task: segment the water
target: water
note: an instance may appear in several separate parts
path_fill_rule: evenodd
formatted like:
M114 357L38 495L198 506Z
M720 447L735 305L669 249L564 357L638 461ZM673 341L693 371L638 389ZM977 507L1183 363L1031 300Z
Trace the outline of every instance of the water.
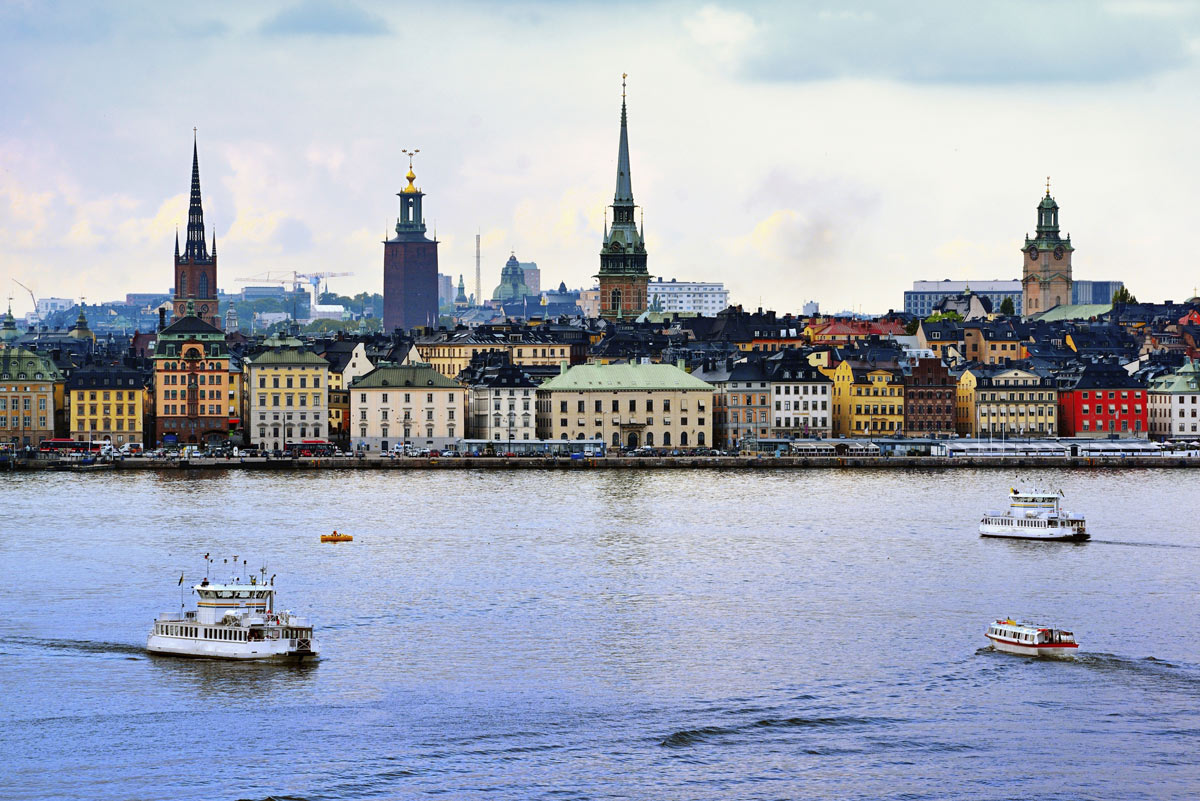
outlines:
M964 471L459 472L35 475L0 476L5 529L0 545L0 799L334 799L431 797L513 799L1141 799L1190 798L1200 793L1200 678L1196 477L1187 471L1008 472ZM179 572L196 581L204 552L244 558L278 573L282 605L315 617L326 659L300 668L149 658L142 649L153 615L179 606ZM1080 545L980 540L974 526L1019 478L1065 491L1069 508L1086 511L1095 541ZM981 632L1000 614L1033 617L1074 629L1083 646L1074 664L1031 660L988 652ZM355 534L352 545L321 545L317 535L335 528Z

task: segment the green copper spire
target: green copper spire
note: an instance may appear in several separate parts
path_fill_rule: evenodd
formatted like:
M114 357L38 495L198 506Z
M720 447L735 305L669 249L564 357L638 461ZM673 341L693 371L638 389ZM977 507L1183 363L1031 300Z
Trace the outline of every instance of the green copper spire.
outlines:
M633 205L633 199L631 185L630 162L629 156L625 84L626 74L622 75L622 96L619 145L616 184L614 199L614 205L625 204Z

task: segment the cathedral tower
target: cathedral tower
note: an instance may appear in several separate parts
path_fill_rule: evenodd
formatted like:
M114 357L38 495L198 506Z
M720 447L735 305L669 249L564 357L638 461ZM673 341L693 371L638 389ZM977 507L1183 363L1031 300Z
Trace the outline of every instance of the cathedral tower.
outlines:
M211 255L206 242L198 167L198 155L197 144L194 135L192 176L185 248L181 255L178 237L176 233L175 253L173 317L178 319L186 315L189 301L193 302L195 316L218 328L222 327L217 297L217 259L215 233L213 238Z
M384 291L383 328L386 333L398 328L409 329L419 326L436 327L438 318L438 289L437 282L438 266L437 241L427 238L422 206L424 194L415 185L415 174L412 167L412 157L418 150L404 152L409 158L408 185L397 194L401 201L400 216L395 227L396 237L384 241Z
M1023 252L1023 314L1029 316L1060 306L1072 303L1072 247L1069 235L1061 238L1058 219L1059 207L1050 194L1049 178L1046 193L1037 207L1038 218L1035 238L1026 237Z
M606 319L635 318L646 310L649 275L647 271L647 257L643 235L634 219L635 204L632 197L625 94L625 75L623 75L619 147L615 194L612 206L613 216L611 227L607 227L600 256L601 264L598 275L600 295L600 316Z

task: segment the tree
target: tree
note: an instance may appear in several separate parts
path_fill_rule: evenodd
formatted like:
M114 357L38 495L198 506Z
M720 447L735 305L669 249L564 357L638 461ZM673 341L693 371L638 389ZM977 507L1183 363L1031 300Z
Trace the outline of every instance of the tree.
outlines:
M1138 303L1136 297L1124 286L1122 286L1114 292L1112 299L1112 304L1134 304Z
M962 322L964 318L958 313L953 311L943 312L933 314L926 318L926 322L952 321L955 322Z
M1002 301L999 308L999 313L1006 316L1010 316L1015 315L1015 307L1011 297L1005 297Z

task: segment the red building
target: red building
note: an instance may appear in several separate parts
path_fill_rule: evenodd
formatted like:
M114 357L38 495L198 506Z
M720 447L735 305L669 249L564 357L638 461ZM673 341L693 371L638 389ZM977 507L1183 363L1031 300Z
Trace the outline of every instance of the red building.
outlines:
M1117 364L1088 364L1061 374L1058 398L1059 410L1059 435L1069 437L1148 436L1148 400L1146 388Z

